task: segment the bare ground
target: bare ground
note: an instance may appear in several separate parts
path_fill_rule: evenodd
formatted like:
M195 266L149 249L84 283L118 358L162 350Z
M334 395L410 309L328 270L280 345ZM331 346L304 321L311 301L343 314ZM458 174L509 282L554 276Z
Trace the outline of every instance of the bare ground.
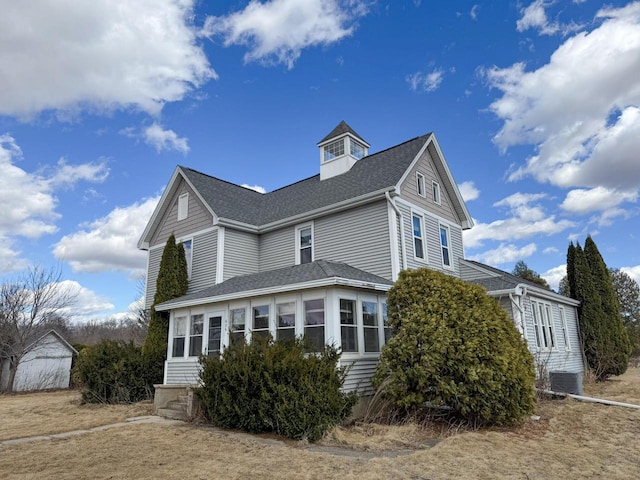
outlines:
M425 428L410 424L399 427L361 425L357 427L337 430L319 447L267 437L260 437L193 425L140 424L63 439L0 447L0 478L5 479L147 479L213 479L224 478L333 479L493 479L640 479L640 410L577 402L573 400L540 401L536 413L542 418L512 429L495 429L467 432ZM150 405L85 407L78 405L73 393L61 393L0 397L0 439L61 431L64 426L97 424L145 414ZM588 386L586 394L631 403L640 403L640 369L630 369L627 374L604 383Z

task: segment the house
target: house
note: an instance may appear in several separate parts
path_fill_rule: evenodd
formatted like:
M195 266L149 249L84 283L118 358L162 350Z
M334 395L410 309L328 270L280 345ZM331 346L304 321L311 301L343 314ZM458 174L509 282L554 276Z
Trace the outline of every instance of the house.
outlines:
M343 121L318 143L320 173L265 195L179 165L175 170L137 246L148 251L146 306L152 305L163 246L172 232L185 249L189 272L189 290L185 296L157 305L156 310L170 312L169 337L163 384L156 387L156 405L197 381L199 355L216 355L234 338L250 338L270 334L275 338L310 337L319 350L325 343L342 347L341 364L350 367L344 388L367 390L382 347L388 335L386 293L403 269L429 267L461 278L464 255L462 232L474 225L433 132L369 155L370 145Z
M26 349L26 353L21 360L17 368L13 386L13 392L69 388L72 358L79 353L58 333L52 329L35 339ZM0 391L6 390L9 378L10 358L0 358Z

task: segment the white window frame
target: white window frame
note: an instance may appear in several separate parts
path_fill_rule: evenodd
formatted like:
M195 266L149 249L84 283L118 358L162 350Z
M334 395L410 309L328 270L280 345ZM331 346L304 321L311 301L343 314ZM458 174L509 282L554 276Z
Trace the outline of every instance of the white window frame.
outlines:
M307 325L307 320L306 314L307 312L306 307L306 303L321 300L323 303L323 316L324 316L322 325L323 333L323 337L322 348L327 345L327 330L329 326L327 316L327 300L325 296L311 296L307 297L303 296L301 303L301 311L302 309L301 320L302 328L304 337L306 334L307 328L320 328L320 324L311 325ZM308 311L318 311L317 309Z
M260 300L252 301L250 309L250 326L251 340L253 340L254 332L261 332L258 334L262 335L264 331L265 332L272 335L273 333L272 322L273 314L273 307L271 299L262 299ZM255 329L255 322L258 317L264 317L264 315L255 316L256 311L254 310L262 307L266 307L268 309L266 317L267 317L267 327L263 328Z
M184 342L188 345L188 349L187 356L191 358L196 358L203 354L205 346L204 340L205 336L204 329L205 331L205 316L203 312L192 312L189 318L189 323L188 342ZM192 342L195 337L200 337L200 347L199 351L192 353ZM197 320L199 318L200 332L196 331L194 332L194 326L196 325L193 320Z
M362 337L361 343L362 347L361 352L365 355L379 355L383 344L381 336L381 317L380 306L377 297L361 296L358 305L359 324L360 324L362 333L361 337ZM376 325L372 326L364 324L364 303L374 304L376 309L375 316ZM377 350L366 350L365 333L368 331L375 331L377 340Z
M441 193L440 184L434 180L433 182L432 180L432 190L434 204L435 203L439 205L441 204Z
M426 181L425 176L421 173L420 172L416 172L416 187L418 196L425 198L426 198Z
M559 310L562 330L564 343L565 343L565 351L571 352L571 344L570 337L566 315L565 308L559 305Z
M413 250L414 260L425 263L427 262L427 247L425 235L425 226L424 217L416 212L412 212L411 219L411 227L413 243ZM422 251L423 257L417 256L416 245L416 240L419 239L422 245ZM419 220L420 230L420 236L415 235L414 218L417 218Z
M364 145L352 138L349 138L349 152L350 156L359 160L365 156L366 152L366 148Z
M536 300L532 300L531 305L534 323L534 329L536 333L536 344L539 350L546 351L557 351L557 338L554 323L552 306L548 303Z
M181 238L176 242L182 244L185 252L185 257L187 265L187 276L189 281L191 279L193 260L193 249L194 241L192 237L187 238ZM189 244L189 248L184 247L187 242Z
M355 350L352 351L343 349L342 351L347 354L357 354L361 352L361 348L359 343L361 336L359 323L359 306L357 296L347 295L340 293L337 295L338 303L338 322L340 330L341 344L341 349L343 344L343 334L342 336L343 327L353 329L355 332ZM353 306L354 324L342 324L342 314L341 301L347 301L352 303Z
M205 325L204 329L205 335L203 339L203 354L209 356L214 356L214 352L218 355L222 352L225 347L225 341L224 337L226 324L225 317L225 311L209 311L205 313ZM220 339L219 337L220 344L219 349L210 350L210 347L211 319L216 317L220 317Z
M171 330L170 349L168 356L168 359L183 359L188 351L187 348L187 329L188 331L190 317L188 312L182 311L182 312L173 314ZM175 355L175 339L183 338L182 351L182 355ZM178 332L178 321L183 320L183 327L182 332Z
M233 334L235 332L242 332L242 338L246 343L248 336L248 332L249 330L247 322L247 304L233 304L229 306L229 317L227 332L227 341L225 346L231 345ZM244 330L234 330L234 311L244 311Z
M315 240L314 223L312 222L297 226L295 230L296 242L296 251L295 261L296 265L301 264L302 258L302 248L309 248L311 252L311 258L309 263L315 261L314 249L315 251ZM310 229L311 233L311 245L308 247L303 247L301 243L301 232L306 229Z
M275 331L273 335L273 338L280 341L279 334L280 331L293 329L293 338L297 338L297 331L299 322L298 307L298 303L296 298L288 297L276 297L275 300L274 313ZM278 307L284 305L289 305L292 304L293 308L294 323L292 327L280 327L279 322L279 312Z
M323 147L323 161L328 162L345 155L346 148L345 145L345 138L343 137L328 144ZM343 145L342 146L341 153L337 154L329 150L335 150L336 152L340 152L339 144Z
M184 220L188 218L189 193L187 192L179 195L178 199L177 220L179 221Z
M451 269L453 268L451 252L451 241L450 230L448 226L441 223L439 225L439 235L441 250L441 254L442 266L447 269ZM443 244L442 239L442 235L443 229L445 234L446 245ZM446 250L449 263L445 263L445 248Z

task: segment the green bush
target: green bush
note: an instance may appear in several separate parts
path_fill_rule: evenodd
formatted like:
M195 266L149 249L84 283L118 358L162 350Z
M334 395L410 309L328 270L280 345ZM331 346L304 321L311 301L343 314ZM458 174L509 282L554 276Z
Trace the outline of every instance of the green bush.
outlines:
M448 407L454 417L474 425L489 424L508 424L532 413L535 401L533 388L535 375L533 359L525 342L504 310L481 287L429 269L403 271L388 295L389 324L394 328L395 334L382 350L381 361L373 378L374 385L378 387L384 383L385 394L395 406L412 413L425 407Z
M151 398L153 394L153 386L149 368L143 357L141 348L131 343L109 340L105 340L95 345L84 348L78 355L72 374L75 383L82 388L82 401L86 403L131 403Z
M356 393L346 394L341 391L346 372L344 368L337 368L339 353L334 349L327 347L321 354L307 354L302 340L274 342L270 339L262 339L251 343L235 342L217 358L201 358L202 368L200 375L201 385L196 391L208 420L217 427L234 428L254 433L271 432L295 439L306 439L314 441L322 437L328 429L337 424L349 414L356 400Z

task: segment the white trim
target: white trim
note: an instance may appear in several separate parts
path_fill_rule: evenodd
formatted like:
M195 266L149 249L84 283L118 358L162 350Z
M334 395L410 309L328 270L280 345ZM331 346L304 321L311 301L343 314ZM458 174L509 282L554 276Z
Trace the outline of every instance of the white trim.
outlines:
M185 192L178 195L177 216L177 221L181 221L188 218L189 206L189 192Z
M568 324L566 316L565 307L558 305L559 314L560 318L560 324L563 334L563 341L565 345L565 351L570 352L572 351L571 345L570 334L568 327Z
M219 309L215 310L209 310L205 311L204 316L204 326L202 352L203 355L208 356L209 352L209 344L210 322L211 317L221 317L221 322L220 329L221 327L220 338L220 352L222 352L226 346L224 340L224 334L226 327L226 314L227 312L223 309Z
M437 204L437 205L441 205L441 197L442 195L440 185L438 181L432 180L432 190L433 202Z
M438 234L440 246L440 251L441 263L443 268L449 270L453 270L454 268L452 254L451 237L450 233L449 226L438 222ZM442 243L442 229L444 229L447 243L446 247L448 252L449 264L445 264L444 259L444 249L445 247Z
M416 171L416 191L417 195L421 197L426 198L426 178L424 174L418 171ZM420 193L420 187L422 183L422 193Z
M186 236L179 238L187 238L189 237L193 238L202 236L213 231L217 231L220 228L217 226L213 226L205 229L190 233L186 234ZM166 241L161 243L151 246L147 249L150 252L159 249L163 249L166 245ZM177 242L177 237L176 240Z
M440 216L431 211L427 210L420 206L410 202L400 197L396 197L396 201L411 210L420 212L424 216L428 216L440 223L443 223L461 230L463 229L461 225L453 221Z
M185 252L185 259L187 262L187 269L188 279L190 282L192 275L193 264L194 240L193 236L186 236L180 237L175 239L176 245L185 243L186 242L190 242L190 259L186 258L186 249ZM182 248L184 249L184 244ZM157 283L157 277L156 280Z
M301 250L302 248L300 240L300 232L305 229L309 228L311 231L311 243L310 247L304 247L306 248L310 248L311 252L311 259L309 263L314 261L315 257L315 241L314 222L312 221L296 226L295 231L295 264L297 265L301 264Z
M426 234L424 218L422 215L412 210L411 213L411 221L410 225L412 234L412 248L414 260L421 263L428 263L428 254ZM422 243L422 251L423 257L417 257L416 252L415 244L416 238L419 238ZM414 229L414 217L419 219L420 223L420 227L421 233L420 237L416 237Z
M387 210L390 245L392 276L392 281L396 281L398 279L400 270L400 253L397 236L398 230L397 231L398 225L397 219L398 215L402 220L401 212L392 204L392 200L388 197L388 206Z
M216 278L215 280L216 284L224 282L224 264L225 242L225 227L219 225L218 229L217 240L217 247L216 270Z

